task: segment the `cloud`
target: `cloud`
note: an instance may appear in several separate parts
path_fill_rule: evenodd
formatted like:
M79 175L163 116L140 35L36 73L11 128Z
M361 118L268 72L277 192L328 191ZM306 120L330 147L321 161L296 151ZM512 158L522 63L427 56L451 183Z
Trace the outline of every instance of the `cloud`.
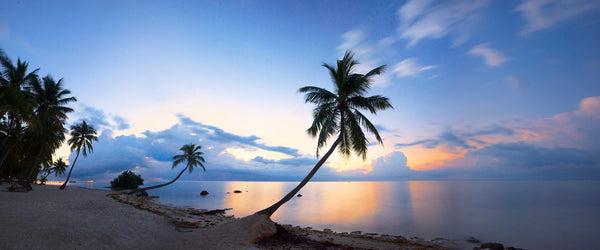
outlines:
M600 10L600 2L596 0L579 0L575 1L571 0L524 0L516 7L516 11L520 12L526 22L521 30L521 34L525 35L534 32L552 28L568 22L582 15Z
M354 29L344 33L341 37L342 43L337 48L340 56L344 54L346 50L352 50L355 54L355 59L359 59L360 64L355 67L358 73L365 73L378 66L382 65L390 51L390 47L388 45L381 43L370 43L365 40L364 30L358 29ZM386 87L390 80L387 71L372 79L375 86Z
M489 44L485 44L480 44L475 46L469 50L468 54L469 54L476 57L479 56L483 58L485 63L490 66L498 66L510 59L508 58L498 51L493 49L489 47Z
M418 63L416 58L407 58L396 64L392 72L395 73L398 78L411 77L416 77L419 73L438 67L435 65L422 65Z
M252 161L258 162L266 164L276 164L292 166L296 167L301 166L314 165L317 163L318 159L314 158L293 158L277 160L266 159L260 156L258 156L254 158L253 157Z
M425 148L429 149L433 149L439 146L443 146L449 149L476 149L469 141L479 144L484 144L484 142L475 138L483 136L502 135L511 136L515 134L515 131L507 127L503 127L498 125L494 125L489 127L471 132L464 132L449 130L429 139L425 139L407 143L399 143L395 144L395 148L400 148L420 145Z
M189 118L181 114L177 114L178 117L183 125L192 126L192 130L196 133L201 134L205 134L209 139L217 141L224 143L237 142L245 145L252 146L269 151L280 152L295 157L299 156L298 149L280 146L269 146L262 143L256 142L262 138L260 138L254 135L248 136L241 136L226 132L221 129L217 127L203 124L199 122L196 122Z
M430 1L412 0L407 2L398 9L397 14L399 18L400 24L398 31L401 38L409 41L408 47L414 46L420 41L427 38L434 39L438 39L450 35L454 38L454 44L458 45L465 42L470 37L470 27L474 25L482 9L488 5L489 1L474 0L460 1Z
M179 149L183 144L194 143L202 146L202 150L205 154L207 172L195 171L190 175L185 175L182 179L211 180L300 180L307 172L307 168L313 166L318 160L309 156L299 154L297 149L280 146L273 146L257 142L260 138L256 136L242 136L227 132L217 127L203 124L183 115L178 114L179 122L168 129L157 131L144 131L141 136L133 135L126 135L114 136L113 131L107 127L100 132L99 141L93 143L94 152L86 158L79 157L76 168L73 173L73 178L82 179L108 180L115 177L124 170L133 170L148 179L169 179L174 177L179 170L171 170L172 157L180 153ZM243 148L251 151L258 149L287 154L290 158L277 160L267 158L267 154L249 161L245 161L228 152L228 148ZM87 111L92 111L89 118L102 124L106 117L101 110L90 107ZM334 178L335 172L327 167L323 167L319 178ZM69 162L73 161L76 153L72 153L69 158Z
M117 115L107 114L103 111L90 106L83 104L79 104L81 110L76 111L74 117L76 117L76 122L73 123L78 123L84 120L91 125L98 131L106 129L113 130L122 130L129 129L130 125L126 119L122 117Z
M600 179L600 106L600 97L589 97L581 100L579 108L573 111L559 114L548 118L514 121L471 131L459 131L450 129L440 135L411 142L395 144L396 148L402 148L407 152L417 152L422 155L407 154L408 160L412 157L429 158L432 154L441 155L446 155L446 160L435 163L434 170L413 172L411 178L480 178L503 179ZM410 147L420 147L415 151Z
M118 130L122 130L129 129L130 127L130 125L126 119L120 116L116 115L114 116L113 117L113 121L116 122L116 127Z
M514 90L520 91L525 89L527 86L526 82L521 78L517 76L513 75L510 75L505 77L506 84L512 88Z
M376 159L371 162L370 165L372 168L368 173L364 174L364 179L388 180L407 179L411 177L411 171L407 164L407 159L403 152L398 151L394 151L394 152Z
M351 48L355 49L359 48L359 44L364 40L364 35L362 30L355 29L347 32L342 35L342 38L343 42L338 48L339 51L344 51ZM361 50L356 50L359 51Z

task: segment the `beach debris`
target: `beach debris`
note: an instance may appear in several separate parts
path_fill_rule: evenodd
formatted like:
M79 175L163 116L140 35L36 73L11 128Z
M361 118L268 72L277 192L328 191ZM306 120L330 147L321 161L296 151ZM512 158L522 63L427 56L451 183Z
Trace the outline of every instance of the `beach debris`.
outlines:
M297 197L302 197L302 194L298 194Z
M485 243L481 244L479 248L476 249L481 249L499 250L504 250L504 246L502 244L493 242L488 242L490 243ZM473 248L475 249L477 248Z
M378 233L366 233L365 236L371 237L375 237L379 235Z
M234 190L234 193L242 193L242 191L238 190Z
M473 237L470 237L466 239L467 242L472 243L480 243L480 240L477 239Z
M138 197L148 197L148 193L144 190L141 190L137 192L134 194Z
M205 190L204 190L202 191L201 191L200 195L205 196L209 194L209 192Z
M190 208L190 214L195 215L210 215L223 214L227 211L233 209L231 208L226 208L224 209L204 210L195 210L197 209L191 210Z

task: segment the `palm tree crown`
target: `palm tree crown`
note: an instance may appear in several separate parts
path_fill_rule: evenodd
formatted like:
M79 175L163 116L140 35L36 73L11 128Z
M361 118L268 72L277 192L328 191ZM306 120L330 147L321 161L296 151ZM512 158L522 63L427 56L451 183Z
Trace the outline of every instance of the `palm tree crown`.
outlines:
M64 159L60 158L59 159L55 161L53 169L56 176L60 176L65 174L68 166L63 160Z
M319 150L325 146L328 138L339 134L339 151L343 157L348 157L354 151L365 160L367 155L367 146L369 142L362 129L363 128L372 133L375 137L378 143L383 144L382 140L376 128L363 114L360 110L366 110L375 115L378 111L393 108L388 98L378 95L368 97L364 96L370 88L372 84L373 77L384 72L386 65L379 66L365 74L354 73L355 66L359 64L353 57L352 51L346 51L345 56L334 65L323 63L323 67L328 68L334 87L334 93L322 88L311 86L300 88L298 92L305 93L305 102L316 104L313 113L314 120L307 133L313 137L318 137L317 154L319 156Z
M183 146L179 149L184 153L173 157L173 163L172 168L174 168L182 162L187 161L186 167L191 174L195 166L200 166L205 172L206 170L203 164L205 161L202 156L203 152L199 151L201 148L201 146L190 143Z
M93 152L92 141L97 141L98 139L96 135L96 131L93 127L88 125L84 120L81 123L71 126L71 134L70 132L71 138L67 141L72 151L77 150L81 150L84 157L86 157L88 152Z

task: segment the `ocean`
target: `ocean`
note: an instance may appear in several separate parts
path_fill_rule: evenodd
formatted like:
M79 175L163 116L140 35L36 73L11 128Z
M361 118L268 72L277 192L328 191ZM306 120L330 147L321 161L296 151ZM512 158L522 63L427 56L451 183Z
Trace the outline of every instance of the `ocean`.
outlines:
M407 237L464 239L474 237L484 242L499 242L505 245L529 249L600 249L600 181L399 181L395 182L310 182L300 192L303 197L295 197L279 209L272 217L275 222L319 229L327 228L339 232L348 232L358 230L368 233L400 235ZM149 191L150 195L159 195L159 202L178 206L210 209L233 208L227 212L239 218L254 213L276 202L295 186L297 182L193 181L179 181L169 186ZM78 184L79 187L103 188L108 183ZM211 193L207 196L199 195L203 189ZM238 189L243 193L233 193Z

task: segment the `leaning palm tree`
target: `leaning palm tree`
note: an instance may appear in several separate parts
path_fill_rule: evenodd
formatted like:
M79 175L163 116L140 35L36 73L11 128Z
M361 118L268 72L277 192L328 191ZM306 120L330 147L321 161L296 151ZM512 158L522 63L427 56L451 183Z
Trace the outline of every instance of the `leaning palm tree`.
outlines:
M134 190L127 194L131 194L148 190L163 187L174 183L187 169L191 174L194 169L194 167L199 166L205 171L206 170L203 164L205 161L202 156L204 153L200 151L201 146L194 144L190 143L183 146L179 149L184 153L173 157L173 161L172 168L174 168L178 165L186 161L187 163L186 167L176 176L176 178L169 182L162 184L148 187Z
M367 146L369 142L361 128L373 133L378 143L383 144L382 140L376 128L359 110L366 110L373 114L378 111L393 108L388 98L378 95L368 97L364 96L371 87L373 77L384 72L386 65L380 66L363 75L353 71L358 62L353 59L352 51L347 51L342 59L337 61L337 65L331 65L324 63L323 66L328 69L334 85L334 93L322 88L310 86L300 88L298 92L305 93L305 101L318 105L313 109L313 121L307 132L310 136L318 138L316 155L319 156L319 150L325 146L329 138L336 136L335 140L330 148L317 163L305 178L291 191L279 201L266 209L257 212L257 214L264 214L270 217L279 207L291 199L302 187L306 185L339 145L339 151L342 156L347 158L354 152L365 160L367 155Z
M84 121L80 122L82 123L71 126L71 137L68 141L72 151L76 149L77 151L76 157L71 165L67 178L63 184L58 188L62 190L65 188L69 180L74 166L78 158L80 150L85 158L88 153L93 153L92 142L98 140L95 129Z

